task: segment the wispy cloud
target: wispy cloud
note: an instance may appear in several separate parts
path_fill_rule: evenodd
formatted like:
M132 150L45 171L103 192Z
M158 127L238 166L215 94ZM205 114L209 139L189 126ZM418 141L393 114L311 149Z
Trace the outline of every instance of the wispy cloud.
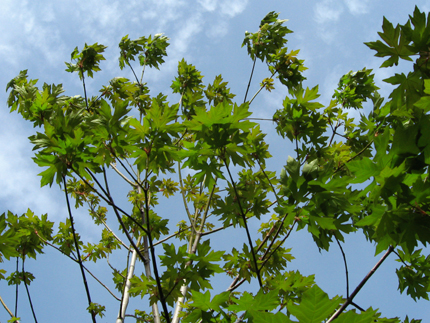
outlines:
M248 4L248 0L223 0L225 1L221 1L220 5L222 13L232 18L233 17L243 12Z
M15 213L22 214L29 208L38 214L48 213L55 218L62 206L58 200L58 195L59 191L55 189L49 189L48 187L40 188L40 178L36 175L43 170L37 167L31 159L31 146L24 134L30 132L23 129L24 123L20 122L12 123L3 123L0 141L2 154L0 154L0 181L2 185L0 192L0 200L2 207L2 212L8 209ZM7 113L6 109L2 109L0 115L3 121ZM9 121L16 119L9 117Z
M218 0L197 0L198 3L202 6L203 10L211 12L215 10L216 9L218 4Z
M369 0L344 0L345 3L347 7L351 14L355 15L364 14L368 12L369 8Z
M343 11L343 7L341 5L340 6L338 1L328 0L324 0L318 3L317 3L314 9L314 13L315 19L318 23L322 24L330 22L334 22L338 21L340 16Z
M196 0L201 5L203 10L206 11L212 12L218 9L221 14L227 16L231 18L243 12L248 4L248 0Z
M49 28L48 22L55 18L50 6L45 7L39 12L32 9L26 1L17 2L17 1L6 0L2 2L2 9L0 14L0 18L2 22L0 26L0 32L2 36L0 40L0 59L5 63L9 65L16 66L20 60L33 56L38 53L43 55L46 59L46 66L52 65L55 59L52 59L62 52L64 43L60 37L58 30Z

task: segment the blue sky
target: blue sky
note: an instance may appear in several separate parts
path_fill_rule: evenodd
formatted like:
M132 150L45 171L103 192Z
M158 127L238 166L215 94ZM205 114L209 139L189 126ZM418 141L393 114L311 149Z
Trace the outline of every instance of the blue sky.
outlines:
M370 0L275 1L237 0L206 0L194 1L176 0L104 1L100 0L72 1L47 1L1 0L0 5L0 59L2 66L0 77L0 90L23 69L28 69L29 77L48 83L63 83L67 95L82 95L82 86L77 76L65 72L64 62L69 60L73 48L97 42L108 46L101 72L87 82L87 91L95 95L101 85L117 75L132 78L128 70L121 71L118 66L118 42L127 33L131 39L162 32L171 39L166 62L160 70L145 71L145 79L154 94L161 92L169 95L172 102L177 98L171 96L170 83L176 74L177 62L183 57L202 71L206 85L219 73L228 81L239 102L243 98L252 64L241 44L246 30L253 32L257 30L260 20L270 11L280 12L280 19L289 19L287 26L295 32L289 35L289 49L301 49L299 57L304 59L307 67L305 85L311 87L319 84L320 102L328 104L339 79L345 73L365 67L375 69L375 78L383 96L389 95L390 86L381 81L396 72L412 68L409 63L403 63L394 69L377 69L383 63L362 42L377 40L384 15L393 23L404 23L416 4L422 10L430 10L430 1ZM9 210L22 215L29 207L37 214L47 213L52 221L63 221L67 216L63 193L57 188L41 188L37 175L41 170L32 161L32 148L27 139L34 131L31 125L25 122L15 113L9 114L6 104L7 92L0 91L2 127L0 131L0 181L3 186L0 192L0 213ZM60 322L89 321L90 317L85 312L86 303L83 286L75 281L79 281L79 267L53 250L48 251L35 262L28 262L27 269L35 274L36 280L30 287L34 300L36 313L40 322ZM407 315L426 320L430 315L429 303L420 301L416 303L407 296L398 294L394 258L390 258L376 274L355 300L360 306L378 308L388 317ZM289 269L299 269L305 274L316 274L317 283L332 296L345 293L342 258L335 244L331 253L319 252L305 232L298 232L288 242L296 259ZM347 239L346 250L350 268L351 288L355 287L376 262L373 248L357 233ZM270 169L279 172L288 156L295 154L288 145L277 138L271 121L262 124L274 156L268 163ZM274 93L262 93L253 105L253 117L271 118L276 109L280 108L287 91L279 87ZM85 239L95 242L99 239L84 210L78 210L75 214L78 230ZM119 306L109 299L109 295L92 282L97 301L106 305L109 309L101 322L113 322ZM0 295L10 308L14 308L14 289L0 281ZM19 306L22 322L33 321L22 287ZM251 93L256 91L261 80L268 76L264 65L257 66ZM107 268L104 264L93 268L102 277ZM7 322L7 312L0 308L0 322ZM11 270L11 264L3 263L0 267ZM167 206L158 213L170 212Z

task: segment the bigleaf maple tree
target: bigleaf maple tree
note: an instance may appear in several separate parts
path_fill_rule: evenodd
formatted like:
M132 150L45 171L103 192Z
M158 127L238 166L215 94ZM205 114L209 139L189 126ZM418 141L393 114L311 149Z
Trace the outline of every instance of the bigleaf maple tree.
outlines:
M8 211L0 216L0 260L19 257L23 269L8 274L0 269L0 277L11 285L24 284L27 289L35 277L24 269L25 259L34 258L46 248L54 248L76 263L76 270L80 270L92 321L104 316L105 306L94 300L90 284L101 283L118 303L117 323L131 316L138 322L299 322L303 323L338 322L421 322L413 319L384 318L377 310L361 308L353 299L388 256L393 255L403 264L397 271L400 290L415 299L427 299L430 288L430 266L425 247L430 240L430 66L430 17L416 8L406 24L394 26L384 17L380 40L366 43L383 61L381 68L398 64L400 59L414 62L409 74L395 74L384 81L396 86L386 100L380 96L371 70L366 68L343 75L328 107L318 102L318 87L303 87L305 65L297 50L287 49L287 34L292 33L274 11L266 15L255 33L246 32L243 43L255 67L258 62L267 65L267 76L253 95L249 94L252 73L243 99L237 100L220 74L212 83L205 86L199 69L182 59L171 87L177 101L169 103L167 94L151 95L144 73L147 68L162 69L169 42L166 36L159 34L133 40L126 36L120 41L119 68L130 68L135 79L113 78L95 94L88 93L85 80L97 76L106 46L97 43L74 49L66 71L78 75L83 87L83 95L65 96L62 85L37 84L25 70L7 84L8 106L34 125L38 131L29 138L35 149L34 161L42 168L41 185L59 185L65 194L68 216L56 229L46 215L38 216L31 211L19 216ZM285 242L295 231L306 229L320 249L328 250L332 244L343 242L346 235L359 230L374 244L380 259L351 294L331 298L315 283L314 278L286 268L293 257ZM276 133L293 145L282 171L268 169L265 164L271 153L259 125L251 116L250 108L260 91L274 91L276 87L286 87L288 94L272 119ZM97 279L89 284L92 262L98 263L113 253L121 255L127 260L126 268L106 267L112 274L114 285L110 288ZM74 228L72 198L75 208L87 207L89 216L100 229L100 243L86 242ZM230 250L217 250L218 233L230 227L243 231L245 239L235 243ZM179 196L183 206L176 208L175 215L158 213L160 197ZM220 277L229 277L232 283L221 292L214 291L213 285ZM112 188L114 181L124 181L130 188L119 198ZM147 306L129 309L129 298L145 298ZM359 119L351 118L350 109L363 109ZM2 302L14 322L18 316ZM176 220L177 230L172 233L168 223ZM247 280L253 290L238 288Z

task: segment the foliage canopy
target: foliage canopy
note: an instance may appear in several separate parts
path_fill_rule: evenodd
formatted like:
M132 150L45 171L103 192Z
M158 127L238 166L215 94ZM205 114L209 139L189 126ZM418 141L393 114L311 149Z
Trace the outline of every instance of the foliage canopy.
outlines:
M401 322L399 318L384 319L377 310L360 308L353 299L370 277L374 269L352 293L331 298L315 284L313 277L285 269L294 256L284 243L295 230L307 229L319 249L329 250L331 244L343 242L345 235L360 229L382 255L374 270L393 252L403 265L397 270L400 290L415 299L427 299L430 288L429 257L423 248L430 240L430 184L428 180L430 160L430 50L430 17L416 8L406 24L394 26L384 18L379 40L365 44L385 59L380 68L397 65L400 59L414 62L409 74L397 74L384 80L395 87L386 102L380 96L371 70L366 68L343 75L328 107L318 102L318 87L303 88L305 62L298 58L299 50L288 50L286 36L291 32L274 11L266 15L255 33L246 32L243 44L254 64L258 61L267 64L268 74L253 97L238 103L220 74L208 85L203 84L201 72L182 59L170 89L180 97L177 103L169 103L165 94L151 95L148 85L143 82L145 67L161 69L170 39L161 34L132 40L126 35L120 42L119 68L131 68L135 80L115 77L94 96L87 96L85 80L99 72L105 46L95 43L73 51L66 71L79 74L85 96L65 96L62 85L45 84L41 87L23 71L7 84L9 108L31 122L38 131L30 139L35 151L34 161L42 168L41 185L59 184L65 193L69 216L54 233L54 224L45 215L37 216L30 211L20 216L7 212L0 216L0 260L21 257L23 269L8 275L1 269L0 277L12 285L23 283L28 286L35 277L24 270L24 259L34 258L49 244L79 265L88 299L88 309L94 323L97 315L103 316L104 306L93 301L87 278L90 262L98 262L115 252L130 257L125 268L111 267L115 291L108 290L119 303L118 323L124 321L130 297L146 297L149 307L136 309L133 315L137 322L291 322L311 323L326 322ZM266 168L266 160L271 157L265 135L251 117L250 106L261 90L274 91L275 79L289 91L281 106L273 116L276 132L295 146L279 174ZM88 206L88 214L100 228L100 243L86 243L74 228L70 196L75 200L75 207ZM156 214L160 195L169 198L180 195L185 209L176 212L177 230L171 234L168 223L173 220L172 214ZM217 232L232 227L246 232L246 239L226 251L215 249ZM111 189L113 175L129 184L128 205L119 205ZM224 292L213 292L213 281L220 275L231 277L232 283ZM246 281L255 283L256 292L237 290ZM360 120L353 120L348 109L361 109ZM251 232L250 221L260 224L259 232ZM134 70L137 61L142 69L140 79ZM142 275L136 274L137 266L142 266ZM17 315L9 311L13 323ZM364 113L366 103L371 112ZM420 322L406 318L403 322Z

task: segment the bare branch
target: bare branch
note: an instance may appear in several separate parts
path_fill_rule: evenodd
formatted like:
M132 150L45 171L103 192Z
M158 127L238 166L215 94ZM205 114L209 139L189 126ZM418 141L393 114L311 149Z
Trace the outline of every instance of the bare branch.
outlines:
M66 198L69 217L71 224L72 231L77 255L78 262L81 270L81 273L88 301L89 306L90 306L92 302L90 293L86 278L84 269L83 268L82 259L80 255L79 245L76 236L76 232L74 226L74 222L71 210L68 196L67 185L66 180L64 174L63 177L63 183L64 185ZM93 323L96 323L96 315L94 311L92 309L91 314Z
M349 296L349 281L348 268L347 263L346 256L342 247L337 237L335 237L337 243L341 251L344 263L345 268L346 282L346 291L347 299Z
M224 164L228 172L237 200L244 224L248 239L249 246L253 257L253 260L260 288L264 287L263 286L260 273L260 269L259 269L254 249L253 250L253 245L249 230L247 223L246 218L244 211L240 202L240 198L234 181L230 171L226 160L224 158Z
M244 99L244 104L246 101L247 97L251 83L255 67L256 62L256 58L254 58L253 64L250 77L249 80L247 88Z
M110 164L110 165L117 173L119 175L128 183L132 186L135 187L139 186L138 185L138 184L133 182L129 179L123 174L119 171L115 164L111 163Z
M377 263L370 271L360 283L353 292L347 299L343 305L332 315L326 323L329 323L336 319L346 308L348 305L352 304L353 299L374 273L395 248L391 245L386 252Z
M22 263L22 272L24 285L27 293L27 295L32 313L35 323L38 323L34 309L31 297L29 290L28 285L26 281L24 263L25 265L25 257L23 254Z
M4 302L1 296L0 297L0 301L5 309L9 314L12 318L14 316L12 312L11 311Z

